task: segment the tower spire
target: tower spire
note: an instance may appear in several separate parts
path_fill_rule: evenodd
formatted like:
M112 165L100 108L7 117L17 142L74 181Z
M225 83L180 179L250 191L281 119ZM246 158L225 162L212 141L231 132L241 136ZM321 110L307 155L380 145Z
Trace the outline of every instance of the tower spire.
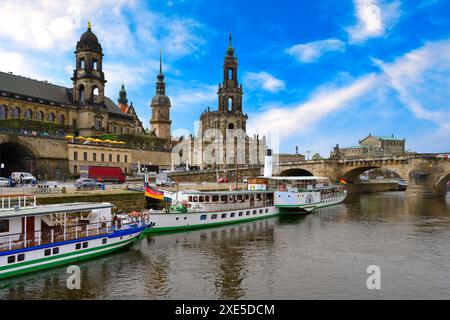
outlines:
M230 31L229 38L229 48L232 48L232 34Z
M160 74L162 74L162 48L160 48Z
M88 22L88 30L91 30L91 23L89 19Z

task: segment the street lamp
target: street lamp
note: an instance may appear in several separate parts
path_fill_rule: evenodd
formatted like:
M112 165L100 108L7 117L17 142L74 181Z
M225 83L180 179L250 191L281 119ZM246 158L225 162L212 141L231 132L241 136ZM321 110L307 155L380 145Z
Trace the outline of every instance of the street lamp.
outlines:
M312 152L308 150L306 153L307 153L307 160L310 160L309 155L309 154Z

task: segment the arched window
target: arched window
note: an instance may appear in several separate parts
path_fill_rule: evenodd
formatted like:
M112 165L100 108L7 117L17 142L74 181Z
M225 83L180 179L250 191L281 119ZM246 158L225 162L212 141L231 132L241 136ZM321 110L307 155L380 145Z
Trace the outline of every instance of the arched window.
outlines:
M55 120L55 115L53 113L49 113L47 118L48 122L54 122Z
M100 131L101 129L101 120L95 120L95 129L96 131Z
M25 112L25 119L27 119L31 120L32 118L33 113L31 109L27 109Z
M80 69L85 69L85 62L84 58L81 58L80 61Z
M36 114L36 120L41 121L44 119L44 115L42 111L38 111Z
M94 87L92 91L92 100L94 103L98 101L99 92L98 88Z
M98 70L98 62L95 58L93 61L93 68L94 70Z
M13 110L12 116L14 117L12 118L20 118L20 109L17 107L16 106Z
M228 101L228 109L231 110L232 108L233 103L233 99L231 98L229 98Z
M81 104L84 104L85 100L85 90L83 85L82 84L79 88L79 100Z
M65 123L65 117L63 115L59 115L58 118L58 124L60 125L64 125Z
M234 125L235 124L231 123L229 124L228 125L228 129L231 129L229 130L234 129Z
M0 105L0 119L7 119L7 107L2 105Z

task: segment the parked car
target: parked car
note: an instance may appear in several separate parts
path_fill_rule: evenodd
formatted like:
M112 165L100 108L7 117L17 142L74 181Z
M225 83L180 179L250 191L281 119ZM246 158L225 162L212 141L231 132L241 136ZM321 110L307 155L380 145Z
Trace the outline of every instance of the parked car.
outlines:
M81 179L77 179L74 185L77 190L100 189L102 184L98 182L93 179L87 178L79 178Z
M14 180L16 184L22 183L23 184L35 184L37 180L36 179L31 173L25 172L13 172L11 175L12 179Z
M175 184L177 183L168 177L166 172L161 172L163 173L156 174L155 179L155 184L158 186L169 186L169 187L177 185Z
M7 187L9 186L9 182L8 178L0 177L0 187Z
M219 183L228 183L228 179L225 177L221 177L223 178L220 178L216 181Z

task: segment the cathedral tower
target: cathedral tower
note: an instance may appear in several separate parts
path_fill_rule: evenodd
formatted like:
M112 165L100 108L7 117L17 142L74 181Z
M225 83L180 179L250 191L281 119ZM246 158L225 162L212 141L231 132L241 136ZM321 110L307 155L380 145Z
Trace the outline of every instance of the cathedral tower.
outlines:
M166 96L165 91L165 87L164 76L162 70L162 55L160 52L160 71L157 77L156 88L156 95L152 99L151 103L152 113L152 117L150 122L152 130L154 130L157 137L164 139L170 140L171 136L171 127L170 112L171 104L170 99Z
M237 56L234 55L234 49L232 46L232 36L230 33L229 38L229 43L224 60L223 69L223 83L219 84L218 95L218 110L221 112L229 112L233 113L238 112L242 112L242 85L239 85L238 81L237 72L238 67Z
M73 101L80 106L87 105L104 105L104 87L106 82L102 68L102 61L103 55L101 46L96 36L92 31L90 22L89 21L87 31L83 33L80 39L77 43L75 52L76 58L76 68L72 77L73 83Z

